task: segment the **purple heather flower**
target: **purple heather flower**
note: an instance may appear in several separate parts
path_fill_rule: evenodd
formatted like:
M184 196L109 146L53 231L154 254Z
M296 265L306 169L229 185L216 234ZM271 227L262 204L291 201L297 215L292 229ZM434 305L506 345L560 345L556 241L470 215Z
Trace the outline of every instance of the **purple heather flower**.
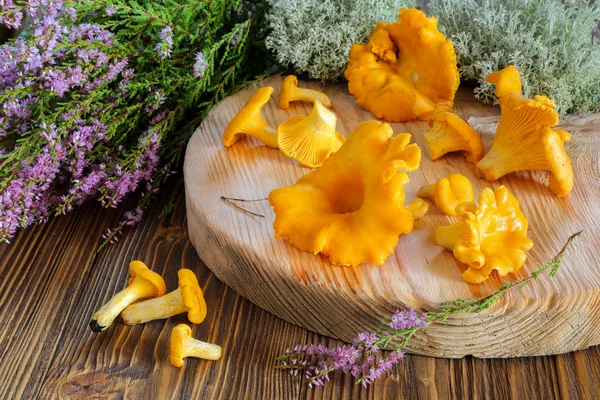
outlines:
M114 6L111 5L107 7L106 6L105 11L106 15L111 16L115 15L116 13L116 8L115 10Z
M427 313L419 314L412 309L407 311L398 311L392 315L391 320L389 327L395 330L403 330L413 328L423 328L427 326Z
M135 75L135 70L131 68L124 70L121 75L125 79L132 79Z
M139 206L134 210L131 212L132 211L128 211L123 214L123 219L120 223L126 226L134 226L138 224L141 220L143 215L143 211Z
M205 72L206 70L209 66L208 62L204 59L203 52L201 51L196 54L196 60L194 66L193 65L194 75L197 77L202 78L205 76Z
M394 365L404 359L404 353L399 349L386 356L379 352L379 346L390 339L403 337L408 329L422 328L427 326L427 313L420 314L412 310L394 312L388 329L379 333L369 332L357 334L352 345L340 346L330 349L323 345L297 345L292 349L288 349L279 359L282 367L289 369L291 375L296 376L299 370L303 370L310 387L315 386L321 386L329 379L328 374L333 371L338 370L344 373L349 373L364 386L371 384L377 378L390 372Z
M171 56L173 45L173 32L171 26L167 26L162 29L160 33L160 37L161 41L157 43L154 49L158 54L161 59L169 58Z

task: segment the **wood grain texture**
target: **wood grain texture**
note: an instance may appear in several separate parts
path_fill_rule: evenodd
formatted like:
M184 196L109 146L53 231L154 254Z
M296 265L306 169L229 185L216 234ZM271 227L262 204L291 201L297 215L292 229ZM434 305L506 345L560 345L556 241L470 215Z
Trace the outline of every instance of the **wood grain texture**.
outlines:
M368 388L357 386L346 376L335 374L325 388L310 389L300 379L272 367L276 356L295 343L323 343L329 346L341 345L339 341L309 332L278 318L247 301L218 280L196 255L187 235L184 200L182 196L172 217L158 218L163 202L154 204L140 225L126 232L122 239L97 256L95 250L101 235L127 207L109 211L89 206L18 234L11 245L0 244L0 398L7 399L375 399L600 399L600 347L557 356L510 359L441 359L410 355L391 374ZM164 274L169 290L175 286L178 267L191 268L197 273L206 295L209 309L207 321L192 328L196 337L216 342L223 346L223 358L215 363L189 359L181 370L170 366L166 345L171 328L184 320L179 317L135 327L126 326L119 320L103 334L93 334L86 326L94 310L125 285L128 261L139 258ZM167 187L163 197L171 197Z
M218 277L237 292L271 313L317 333L350 341L357 331L380 328L382 320L398 308L429 309L444 301L489 294L500 286L501 281L497 274L480 286L466 284L459 276L465 268L447 251L432 244L431 235L436 226L456 223L453 217L444 216L433 205L429 214L417 222L412 234L401 236L396 251L383 266L362 265L354 268L332 266L325 257L300 252L282 240L275 240L272 227L274 215L268 202L246 203L245 207L266 216L262 218L249 216L220 200L220 196L249 199L265 198L275 188L290 185L308 171L275 149L268 148L247 137L226 149L220 141L224 128L255 91L253 87L224 100L211 111L188 144L184 170L190 238L200 256ZM408 349L413 353L447 357L473 355L480 357L505 357L564 353L600 343L600 252L600 208L597 203L600 186L600 114L568 120L560 127L571 131L573 138L566 146L575 170L575 188L569 196L561 199L554 196L547 187L547 175L543 172L522 172L511 174L493 183L478 178L473 165L459 155L449 155L433 163L424 151L420 169L409 174L411 182L406 185L407 202L411 201L419 187L451 173L462 173L470 179L477 195L483 188L504 185L520 200L521 207L530 222L529 234L535 245L528 255L528 262L516 277L521 277L542 265L556 253L570 234L582 229L587 232L570 249L558 279L542 279L523 291L513 291L485 313L457 315L417 336ZM361 121L373 119L372 115L358 106L343 85L323 85L310 81L301 85L322 90L329 95L338 118L338 130L347 136ZM460 91L455 106L456 112L466 118L481 135L486 149L490 147L499 114L498 107L481 105L468 91ZM287 110L280 110L277 100L282 78L277 75L259 84L275 88L272 100L262 109L266 120L274 127L297 114L308 115L311 104L295 103ZM423 121L391 125L395 132L409 132L422 149L422 134L428 127Z

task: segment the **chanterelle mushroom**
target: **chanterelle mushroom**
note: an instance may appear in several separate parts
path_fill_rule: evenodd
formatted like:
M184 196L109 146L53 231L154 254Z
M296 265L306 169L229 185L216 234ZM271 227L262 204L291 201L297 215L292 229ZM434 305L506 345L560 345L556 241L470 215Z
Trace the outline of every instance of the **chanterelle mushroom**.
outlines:
M495 180L511 172L526 170L544 170L550 172L549 187L554 194L560 197L568 195L573 187L573 172L571 162L564 148L564 143L570 139L570 134L566 131L552 128L559 123L558 114L555 109L556 105L552 100L545 96L537 96L533 99L528 99L522 95L519 71L513 66L509 66L487 76L486 80L496 85L496 92L500 102L501 112L501 117L495 133L492 146L483 159L478 162L476 166L487 180Z
M472 186L468 178L460 174L450 174L448 177L437 180L435 184L422 186L418 191L417 196L423 198L434 198L437 207L446 215L457 216L456 206L462 203L474 201L474 195Z
M201 289L194 273L188 269L182 269L178 271L179 283L179 288L161 297L131 305L123 311L122 316L125 323L130 325L139 324L158 319L163 319L186 312L190 322L197 324L201 323L205 319L207 311L206 303Z
M297 161L302 165L312 168L318 168L330 155L334 153L341 147L345 140L343 136L335 130L337 121L335 114L323 106L319 100L315 100L313 109L308 117L298 115L283 123L278 128L278 141L279 149L287 156Z
M414 8L400 10L399 21L392 23L378 23L371 34L368 44L355 44L351 47L348 67L345 72L349 90L355 97L358 104L370 111L375 116L391 122L399 122L417 119L425 121L438 103L445 102L451 105L459 85L459 76L453 44L437 29L437 20L434 16L429 18L421 11Z
M239 139L241 134L245 134L253 137L268 146L274 148L278 148L276 131L264 120L262 113L263 106L268 102L273 91L273 87L262 87L256 91L240 112L232 119L224 131L222 139L224 146L228 147L232 145Z
M318 100L326 107L331 107L331 102L328 96L319 91L305 88L299 88L297 77L293 75L289 75L283 81L279 98L280 108L285 109L289 108L289 103L293 101L302 101L314 103Z
M92 331L97 332L104 331L125 308L136 301L147 298L156 297L164 295L166 291L165 283L162 277L156 273L148 269L146 265L140 261L132 261L129 266L131 276L127 287L112 297L110 301L104 305L93 315L89 325Z
M447 153L452 152L461 151L465 154L467 161L475 163L479 162L483 156L484 152L484 148L480 137L477 133L466 121L455 114L451 107L444 103L439 103L431 114L428 123L431 128L423 134L424 144L432 160L435 160Z
M221 347L217 345L204 342L191 337L192 330L187 324L178 324L172 331L170 341L170 360L172 365L176 367L182 367L184 363L184 358L189 357L193 357L211 360L216 360L220 359L222 352Z
M495 268L500 276L505 276L509 273L516 273L524 264L526 260L526 252L533 247L533 243L528 237L528 221L520 208L519 202L503 185L494 190L486 188L480 193L478 206L474 203L463 203L457 206L456 210L461 219L459 223L448 226L440 226L434 232L433 243L452 251L456 258L467 265L468 269L462 274L462 278L468 283L477 284L486 280Z

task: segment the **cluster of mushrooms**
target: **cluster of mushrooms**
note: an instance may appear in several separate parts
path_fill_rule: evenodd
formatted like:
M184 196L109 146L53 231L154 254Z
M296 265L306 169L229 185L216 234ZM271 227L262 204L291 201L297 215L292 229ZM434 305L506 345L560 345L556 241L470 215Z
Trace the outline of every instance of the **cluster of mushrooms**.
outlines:
M526 262L526 251L534 246L527 233L528 222L516 198L503 186L482 191L476 204L471 183L462 175L452 174L420 189L416 200L406 205L404 187L409 180L408 173L420 167L421 149L415 144L409 144L411 134L394 134L390 125L376 121L362 122L345 140L336 130L336 115L326 108L331 105L329 98L320 91L298 88L296 76L287 76L280 91L280 107L286 110L291 100L314 102L314 108L308 117L296 116L274 129L265 122L261 111L273 92L271 87L260 88L227 127L223 135L223 143L227 148L237 141L240 134L250 135L308 167L317 169L300 178L296 184L272 191L268 198L275 211L274 229L276 238L285 238L290 244L303 251L326 254L334 265L353 266L368 262L379 266L393 253L400 235L411 233L415 221L427 213L430 205L422 199L431 198L443 213L461 219L458 224L436 228L433 238L434 243L451 251L468 268L461 277L467 282L476 284L485 281L494 269L502 276L517 272ZM427 17L420 9L400 9L398 22L378 23L366 44L354 44L350 50L348 67L345 73L349 90L359 104L377 117L392 122L419 120L427 121L430 129L423 134L424 145L431 159L435 160L450 152L462 152L486 180L493 181L511 172L526 170L550 171L549 188L558 197L566 196L573 189L573 170L563 144L570 139L569 133L555 128L559 121L555 103L544 95L529 99L523 96L519 71L513 65L488 75L487 81L495 85L501 109L501 116L492 145L486 155L480 135L451 108L460 82L453 44L438 30L436 17Z
M158 274L150 270L143 262L135 260L130 263L129 267L131 277L128 282L128 286L116 294L93 315L89 325L92 331L97 333L106 330L120 314L125 324L132 325L141 324L154 320L165 319L178 314L187 313L188 320L196 325L203 322L207 314L207 308L203 293L193 272L188 269L182 269L178 271L179 287L170 293L166 293L166 286L163 278ZM221 356L221 346L204 342L193 338L191 327L185 324L178 324L171 332L170 345L170 360L173 366L182 367L184 358L193 357L211 360L218 360Z

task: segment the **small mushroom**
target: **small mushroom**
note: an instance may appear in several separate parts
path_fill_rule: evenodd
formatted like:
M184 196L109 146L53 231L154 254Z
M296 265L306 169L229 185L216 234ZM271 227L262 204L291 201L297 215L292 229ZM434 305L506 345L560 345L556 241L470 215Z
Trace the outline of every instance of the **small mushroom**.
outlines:
M478 163L484 155L484 148L480 137L476 131L463 119L457 115L447 103L439 103L431 114L428 122L430 129L423 134L424 144L432 160L435 160L448 153L453 152L462 151L469 162Z
M329 110L317 99L309 116L305 117L298 115L283 123L278 128L278 145L280 150L287 156L297 161L302 165L312 168L317 168L331 155L341 147L345 140L343 136L335 130L337 121L335 114Z
M429 204L425 201L419 198L417 198L407 205L406 206L407 209L413 213L413 216L415 220L417 220L423 217L429 210Z
M216 360L220 359L222 352L221 347L217 345L204 342L191 337L192 330L187 324L178 324L172 331L170 341L170 360L172 365L176 367L182 367L184 363L184 358L189 357L193 357L211 360Z
M128 307L123 311L122 316L125 323L129 325L139 324L158 319L163 319L186 312L190 322L197 324L201 323L205 319L207 311L206 303L201 289L194 273L188 269L182 269L178 271L179 283L179 288L163 296L134 304Z
M434 198L437 206L444 214L452 216L457 216L456 206L462 203L474 201L474 195L472 186L468 178L460 174L452 174L445 178L439 179L434 185L426 185L420 188L416 197L425 198Z
M93 316L89 324L92 331L97 332L105 330L124 309L131 304L139 300L149 298L161 296L165 294L166 288L163 278L158 274L148 269L144 263L136 260L131 262L129 266L131 277L128 282L128 286L112 297L110 301L102 306Z
M273 91L273 87L262 87L256 91L240 112L232 119L224 131L222 139L224 146L228 147L232 145L239 139L241 134L245 134L253 137L268 146L274 148L278 147L277 142L276 131L266 123L262 114L262 108L268 102Z
M331 102L328 96L321 92L320 91L298 87L298 81L297 77L293 75L289 75L284 80L282 84L279 100L280 108L287 109L291 101L302 101L314 103L318 100L326 107L331 107Z

